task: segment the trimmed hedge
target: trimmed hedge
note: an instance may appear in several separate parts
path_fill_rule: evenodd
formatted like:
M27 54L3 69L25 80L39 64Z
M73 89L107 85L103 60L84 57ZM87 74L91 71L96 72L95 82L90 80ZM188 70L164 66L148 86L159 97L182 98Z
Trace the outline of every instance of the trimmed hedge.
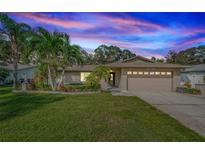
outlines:
M196 95L201 94L201 91L198 89L193 88L181 87L177 87L176 91L182 93L195 94Z

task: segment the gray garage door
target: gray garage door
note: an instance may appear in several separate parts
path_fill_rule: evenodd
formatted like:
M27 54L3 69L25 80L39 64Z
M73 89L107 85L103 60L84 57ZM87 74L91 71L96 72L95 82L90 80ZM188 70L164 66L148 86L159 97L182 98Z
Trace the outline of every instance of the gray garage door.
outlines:
M172 80L171 79L173 78L141 78L133 77L129 77L128 80L128 90L133 91L171 91Z

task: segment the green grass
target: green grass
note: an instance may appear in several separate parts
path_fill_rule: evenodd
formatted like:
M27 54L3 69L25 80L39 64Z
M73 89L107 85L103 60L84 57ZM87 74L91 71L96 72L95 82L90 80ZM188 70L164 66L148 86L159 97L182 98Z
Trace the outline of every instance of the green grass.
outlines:
M60 95L38 94L14 94L10 92L11 88L7 87L0 87L0 141L205 141L205 139L191 130L185 127L174 119L150 106L147 103L136 97L113 96L109 93L94 94L88 95Z

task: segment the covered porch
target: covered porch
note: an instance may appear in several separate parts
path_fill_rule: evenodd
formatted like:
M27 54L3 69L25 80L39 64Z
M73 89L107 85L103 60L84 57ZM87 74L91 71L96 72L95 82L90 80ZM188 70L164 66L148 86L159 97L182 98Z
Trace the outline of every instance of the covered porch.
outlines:
M121 73L121 68L113 68L112 70L111 68L110 76L111 74L109 81L109 85L110 85L112 89L119 88L120 88Z

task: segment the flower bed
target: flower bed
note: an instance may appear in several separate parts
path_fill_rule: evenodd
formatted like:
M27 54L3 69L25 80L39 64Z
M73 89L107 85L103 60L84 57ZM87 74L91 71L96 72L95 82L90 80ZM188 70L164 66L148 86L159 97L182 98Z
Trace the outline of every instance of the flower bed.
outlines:
M99 91L80 91L76 92L78 91L69 92L55 91L48 91L42 90L44 91L40 90L25 90L27 91L19 90L12 90L12 92L17 93L34 93L39 94L37 93L44 94L66 94L70 95L83 94L94 94L102 92L98 90Z
M96 86L92 86L81 84L76 84L74 85L61 85L60 88L59 86L55 92L65 92L63 93L68 92L92 92L99 91L100 89L100 85ZM27 83L23 85L24 84L19 84L17 88L14 90L21 91L40 91L38 92L47 91L52 91L52 90L51 86L46 84L41 84L43 85L35 84L34 82L30 82L28 83Z
M197 95L201 94L201 91L198 89L193 88L181 87L177 87L176 91L180 93L185 93Z

